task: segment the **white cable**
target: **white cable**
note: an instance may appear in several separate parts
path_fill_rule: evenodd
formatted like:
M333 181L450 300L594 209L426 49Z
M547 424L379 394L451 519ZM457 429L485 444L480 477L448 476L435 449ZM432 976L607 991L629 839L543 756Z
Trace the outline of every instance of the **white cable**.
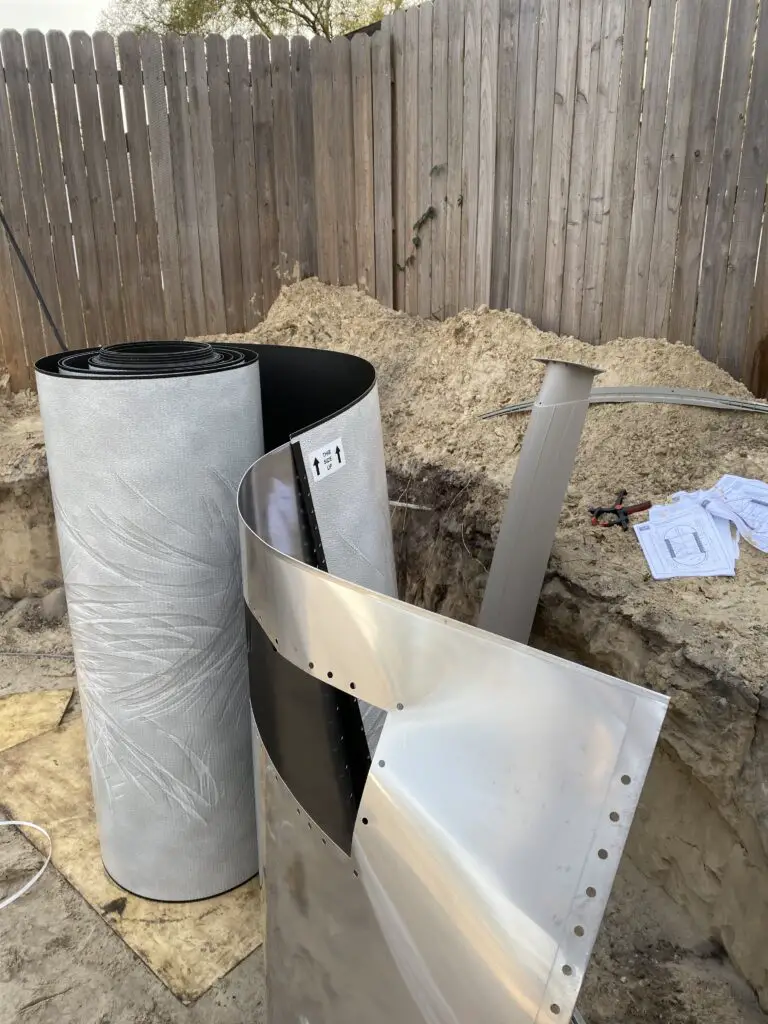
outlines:
M15 892L0 901L0 910L4 909L20 898L32 888L41 877L51 860L52 852L52 841L48 832L40 826L28 821L4 820L0 820L0 827L7 826L27 827L35 830L44 835L48 842L48 854L43 864L33 877L26 882Z

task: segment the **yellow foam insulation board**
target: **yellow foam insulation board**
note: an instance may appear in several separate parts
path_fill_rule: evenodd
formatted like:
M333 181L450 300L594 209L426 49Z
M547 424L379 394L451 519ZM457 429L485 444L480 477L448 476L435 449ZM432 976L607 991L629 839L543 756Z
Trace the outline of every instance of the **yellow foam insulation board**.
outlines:
M15 819L32 821L48 830L53 840L53 864L89 903L181 1001L190 1004L262 943L260 890L257 878L222 896L189 903L165 903L141 899L120 888L106 874L100 854L88 766L82 717L78 716L55 730L0 753L0 792L4 804ZM25 830L28 839L41 849L45 840L31 830Z
M63 689L14 694L0 698L0 752L57 728L71 700L73 693L73 689Z

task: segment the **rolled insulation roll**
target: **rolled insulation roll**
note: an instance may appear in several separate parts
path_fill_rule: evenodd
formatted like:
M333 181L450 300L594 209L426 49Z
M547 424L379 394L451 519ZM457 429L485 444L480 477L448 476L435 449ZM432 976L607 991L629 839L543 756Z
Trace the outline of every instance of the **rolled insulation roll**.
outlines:
M258 352L254 347L173 342L132 344L46 357L37 363L37 380L103 860L107 871L126 890L145 897L169 901L205 898L242 883L258 870L247 663L244 633L236 493L242 473L264 452Z

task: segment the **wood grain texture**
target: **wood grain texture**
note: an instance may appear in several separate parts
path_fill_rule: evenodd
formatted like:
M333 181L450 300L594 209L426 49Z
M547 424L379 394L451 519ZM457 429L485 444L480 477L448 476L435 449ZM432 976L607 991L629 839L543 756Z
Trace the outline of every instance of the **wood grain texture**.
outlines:
M185 36L184 43L192 157L197 208L198 232L205 321L209 333L222 333L226 330L217 207L216 184L207 70L204 40L198 36Z
M393 199L393 274L394 308L405 309L405 292L407 247L406 210L406 122L407 95L405 80L405 11L401 8L392 14L391 32L392 92L392 126L393 142L392 153Z
M509 267L510 257L516 99L520 0L500 0L496 130L496 155L490 297L490 305L496 308L506 308L509 294Z
M15 253L11 253L4 232L0 234L0 308L4 311L0 325L0 352L5 370L8 374L11 390L17 392L30 386L30 370L27 365L22 324L15 290L13 262L18 263ZM2 187L2 171L0 171L0 190Z
M0 35L0 42L17 156L22 172L21 183L33 266L38 285L55 322L60 325L62 316L50 230L45 206L43 182L28 82L24 50L21 36L15 30L5 30ZM55 337L45 322L40 333L31 331L26 334L27 356L32 362L56 348Z
M540 325L543 329L559 332L562 296L570 170L575 102L579 30L579 0L560 0L551 165L543 303Z
M228 332L242 331L245 325L244 308L244 289L241 262L240 228L238 215L235 177L232 115L226 42L220 35L209 35L205 41L208 72L209 95L216 189L220 255L226 326Z
M357 253L357 286L371 295L376 295L374 235L373 108L370 37L363 33L357 33L351 40L352 89L355 199L355 213Z
M462 220L463 199L462 193L463 139L463 80L465 9L464 0L447 0L448 12L449 59L448 78L448 116L446 202L444 317L454 316L461 306L460 287Z
M72 32L70 38L82 137L100 277L100 286L107 337L112 342L124 341L126 336L126 323L123 308L123 291L120 272L114 219L93 52L91 37L83 32Z
M175 195L182 293L186 335L199 336L206 332L205 307L201 267L196 189L187 92L183 45L181 38L177 34L169 33L163 36L163 49L169 120L170 145Z
M628 0L625 16L624 39L612 177L606 270L603 289L603 304L601 326L601 340L606 341L620 336L624 290L628 258L634 183L642 97L643 74L648 23L649 6L646 0Z
M418 294L417 311L420 316L427 318L431 315L432 231L431 209L432 133L433 72L432 49L433 4L427 3L419 6L418 105L418 146L417 217L412 226L418 279Z
M688 138L691 109L693 101L694 67L701 0L678 0L672 68L663 137L657 199L648 274L648 282L643 335L664 338L668 328L673 282L686 147Z
M332 56L330 42L320 37L314 37L311 42L310 55L313 107L313 125L315 156L315 197L317 221L317 250L318 274L321 280L330 283L338 283L338 263L335 208L335 185L333 172L332 118L333 114Z
M715 135L713 159L699 282L699 293L694 332L694 344L705 357L714 361L718 351L737 183L743 138L754 34L755 4L752 0L743 0L731 6L723 76Z
M104 345L108 340L104 322L97 251L77 104L69 44L62 32L49 32L47 36L49 56L69 202L72 221L83 310L88 346Z
M510 265L510 307L540 323L543 307L553 122L559 12L559 0L533 0L521 0L520 51L518 74L515 162L513 173L513 206Z
M288 282L297 279L299 271L299 241L295 126L291 81L290 52L288 40L281 36L276 36L270 42L274 119L274 161L279 233L281 281Z
M339 280L340 284L355 284L357 277L357 261L355 227L355 178L353 132L351 55L350 42L346 38L338 37L331 42L333 90L333 167L337 224L337 237Z
M466 0L465 15L464 86L462 192L462 229L460 271L460 308L473 308L475 304L475 284L477 265L477 232L479 187L480 99L481 19L481 0Z
M682 340L689 344L692 340L707 203L727 19L727 4L705 4L701 5L692 91L695 99L692 105L682 180L678 241L669 322L667 332L670 341Z
M768 397L768 240L764 233L761 242L753 295L744 364L745 381L754 394L760 397Z
M651 8L647 64L635 176L628 256L621 324L622 335L630 337L643 335L648 287L648 279L659 186L659 179L675 18L675 0L655 0Z
M167 337L160 265L159 246L154 208L148 131L143 90L143 77L138 37L134 33L126 32L117 37L120 62L120 74L127 129L126 141L129 159L140 266L140 289L143 308L143 335L150 340L162 339Z
M127 340L137 340L146 337L144 326L144 298L142 294L137 232L126 140L126 127L124 123L116 58L116 44L112 36L104 32L96 32L93 37L93 47L103 125L107 164L115 227L122 291L122 300Z
M405 49L404 60L405 94L404 98L406 123L405 128L405 168L404 227L406 234L405 257L403 262L405 282L404 294L406 311L411 314L418 313L418 287L417 252L413 245L413 226L419 215L418 203L419 161L419 114L418 103L414 99L418 94L419 34L419 7L411 7L405 13Z
M240 256L243 285L243 317L246 328L251 328L259 322L264 311L261 268L259 224L252 108L251 79L247 43L242 36L230 36L227 41L233 133L234 169L237 213L240 236Z
M394 302L393 217L392 112L391 16L387 16L380 31L374 34L371 41L373 104L374 227L376 298L385 306L392 307Z
M759 14L741 163L739 173L728 259L717 363L738 378L748 377L751 372L753 357L748 335L750 311L766 194L766 179L768 175L768 4L761 4Z
M449 0L436 0L433 9L432 71L433 75L432 106L432 143L431 202L434 212L431 228L432 239L430 309L432 316L442 318L445 312L446 218L448 204L447 185L448 161L448 46Z
M299 231L299 260L301 277L308 277L317 274L317 218L315 204L314 136L309 42L304 36L294 36L291 42L291 59L292 91L294 99L294 126L296 145L298 223Z
M258 199L259 231L261 250L260 256L264 310L267 311L279 292L279 235L274 164L273 112L269 44L263 34L250 38L251 71L253 87L252 104L257 195Z
M170 132L162 55L161 38L153 33L144 33L139 39L150 145L150 156L155 214L157 226L167 338L183 338L185 331L184 304L182 290L175 189L170 143Z
M58 139L58 130L53 101L50 71L44 35L38 31L28 31L23 34L32 103L42 169L42 182L47 202L56 273L61 302L62 318L59 327L69 348L81 348L87 346L64 174ZM13 303L14 310L16 305L14 296Z
M620 78L626 0L604 0L598 77L596 121L588 213L581 316L578 337L585 341L594 342L599 341L611 201L612 176Z
M491 266L493 245L497 118L499 25L500 17L499 0L481 0L480 104L478 186L477 254L475 291L475 304L489 304L491 296Z
M603 6L602 0L594 0L588 4L582 3L580 16L575 99L564 260L562 298L560 316L560 333L578 336L583 298L591 178L598 104L598 76L600 56Z

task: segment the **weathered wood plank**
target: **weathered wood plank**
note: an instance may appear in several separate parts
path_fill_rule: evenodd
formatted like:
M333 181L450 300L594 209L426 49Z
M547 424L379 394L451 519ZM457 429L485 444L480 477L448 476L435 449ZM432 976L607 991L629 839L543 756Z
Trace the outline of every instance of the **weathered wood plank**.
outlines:
M125 319L126 340L137 340L144 337L144 298L141 286L136 217L134 210L125 127L121 103L120 88L116 57L115 40L106 32L96 32L93 37L93 43L111 196L115 223L116 238L122 286L122 302Z
M628 0L625 17L624 40L612 177L606 272L603 288L603 304L600 340L605 341L618 337L621 329L624 289L627 267L641 103L649 8L647 0Z
M394 301L393 272L394 268L393 251L393 230L392 105L391 16L387 16L380 31L374 34L371 41L373 100L374 176L374 230L376 297L383 304L392 308Z
M104 322L97 251L77 104L69 44L63 32L51 31L47 36L50 63L69 202L72 220L82 303L88 346L98 346L106 343L108 339Z
M475 289L475 304L489 304L491 297L491 272L494 226L494 207L496 160L496 133L498 88L499 6L500 0L481 0L480 103L478 186L477 259Z
M172 32L163 36L163 47L169 119L170 146L174 183L182 291L186 335L201 336L206 330L205 306L201 266L195 177L182 38Z
M432 199L431 189L432 151L432 109L433 89L432 34L433 8L431 2L419 6L418 105L418 140L417 219L413 224L414 238L419 240L416 253L416 265L418 277L418 300L417 309L420 316L428 318L431 314L432 233L431 207Z
M580 15L575 101L571 155L560 324L560 333L578 336L583 298L590 188L598 102L598 82L603 6L601 0L594 0L589 4L582 4Z
M392 13L391 52L393 87L392 127L393 139L393 219L394 305L396 309L405 309L405 292L407 247L406 210L406 122L407 96L405 78L405 12L402 8Z
M737 377L746 378L751 372L753 357L748 338L748 326L765 200L768 171L768 4L761 4L759 15L742 156L739 173L727 269L718 355L718 364Z
M253 91L253 111L256 183L259 208L259 224L264 312L268 310L279 291L279 236L275 179L274 174L274 148L271 76L268 40L262 35L251 37L250 44Z
M563 284L563 276L575 99L579 27L579 0L560 0L553 133L548 212L547 244L541 326L546 330L559 331Z
M449 57L448 84L447 197L446 206L445 251L445 284L444 317L454 316L461 307L460 284L462 221L463 113L463 78L465 11L464 0L447 0L448 14Z
M313 128L315 152L315 199L317 215L317 250L318 274L321 279L332 284L338 283L338 257L337 230L335 210L335 182L333 172L333 109L332 56L330 42L321 37L314 37L311 42L310 53L313 106Z
M418 204L419 160L419 119L418 102L413 101L418 95L419 30L419 7L412 7L407 10L405 18L405 44L404 65L405 87L404 104L406 121L405 130L405 194L404 198L406 243L403 265L405 269L405 310L412 315L418 313L418 275L416 261L417 253L412 241L414 236L413 227L419 216Z
M586 341L595 342L599 340L608 239L613 165L626 0L605 0L604 4L598 76L596 124L589 201L582 304L580 326L577 336Z
M559 14L559 0L541 0L540 11L538 0L521 0L520 42L519 47L515 160L513 175L513 210L511 234L510 279L510 307L540 323L542 314L547 244L547 222L551 165L552 137Z
M244 310L244 295L241 257L240 228L237 209L231 101L230 97L226 43L220 35L209 35L205 41L208 70L209 95L216 188L220 254L226 326L228 332L242 331L245 327Z
M17 302L12 261L18 262L16 255L9 250L4 230L0 235L0 307L3 311L0 328L3 368L8 372L11 390L17 392L30 386L30 374L26 359L23 336L23 331ZM4 82L0 86L4 92Z
M431 273L431 315L440 318L444 316L445 304L446 232L448 152L448 25L450 0L435 0L433 14L433 41L432 64L433 68L431 202L434 212L431 229L432 234Z
M678 241L669 323L667 332L669 339L692 343L702 245L704 231L722 65L728 5L705 3L701 6L692 92L694 99L691 113L684 165L680 209Z
M694 65L700 8L700 0L678 0L671 78L666 114L652 243L651 247L643 335L654 337L666 337L670 310L686 148L689 132L690 114L694 96Z
M462 205L462 231L460 269L460 308L473 308L475 304L475 286L477 266L477 231L479 186L480 70L481 40L481 0L466 0L465 19L464 83Z
M120 60L120 73L127 128L127 147L129 158L140 268L141 298L143 305L143 330L145 339L154 340L168 337L162 288L159 247L152 184L148 129L146 119L142 71L138 37L131 31L118 36L118 49Z
M185 321L181 277L175 192L170 144L170 135L161 43L160 37L152 33L144 33L139 39L150 145L154 206L157 225L165 311L166 329L170 338L183 338L185 334Z
M357 253L357 286L372 295L376 295L374 236L374 178L373 155L373 118L370 37L363 33L357 33L351 40L353 131L355 174L355 206Z
M240 253L244 308L243 315L246 328L252 328L261 318L263 311L263 301L254 143L250 68L246 40L239 36L231 36L227 41L229 64L233 133L234 170L237 212L240 235Z
M5 290L8 296L9 317L4 323L4 346L6 362L14 391L29 387L34 378L31 361L27 356L24 337L28 333L41 334L41 315L37 301L16 255L9 247L7 254L12 279L6 279ZM31 256L16 149L4 76L0 74L0 193L3 199L3 212L26 259L31 264ZM14 303L18 313L18 321L13 316Z
M516 99L520 0L500 0L500 12L496 130L496 158L494 204L494 230L492 248L490 303L495 308L506 308L509 294L509 266L510 260L515 117Z
M206 329L211 333L223 333L226 329L226 321L222 280L218 223L216 185L207 71L204 40L198 36L185 36L184 41L192 155L197 206L198 231Z
M0 41L18 161L22 171L21 182L34 271L38 285L55 322L60 325L62 317L50 231L46 212L41 168L27 77L26 63L21 35L13 30L5 30L0 35ZM31 331L25 334L27 356L32 362L56 348L55 338L46 322L39 334Z
M313 117L309 42L304 36L295 36L291 43L292 90L294 98L297 180L300 273L303 278L317 274L317 219L315 205L315 175Z
M110 342L117 343L126 339L126 329L115 227L101 118L95 67L91 37L87 33L75 31L69 36L80 116L80 121L101 286L101 292L107 336Z
M716 360L720 334L735 197L742 146L750 69L754 38L755 0L741 0L731 5L723 75L714 144L714 150L699 282L699 293L694 332L694 345L707 359Z
M353 133L351 56L349 39L337 37L331 42L333 89L333 122L335 193L335 202L338 228L337 237L339 278L342 285L355 284L357 277L357 262L355 228L355 179Z
M659 176L667 100L675 16L675 0L654 0L651 9L647 63L635 177L628 257L621 324L621 333L628 337L643 335L648 287L648 279L659 185Z
M745 381L757 397L768 397L768 238L763 234L760 246L760 251L754 288L747 345L744 358Z
M61 299L62 320L59 327L69 348L81 348L87 345L80 295L62 161L59 150L58 131L53 101L50 72L45 40L42 32L30 30L23 35L35 123L42 168L42 179L47 203L57 280Z
M291 80L290 53L288 40L282 36L276 36L271 40L270 49L271 54L274 119L274 158L280 249L280 274L283 282L295 280L298 274L299 248L295 126Z

